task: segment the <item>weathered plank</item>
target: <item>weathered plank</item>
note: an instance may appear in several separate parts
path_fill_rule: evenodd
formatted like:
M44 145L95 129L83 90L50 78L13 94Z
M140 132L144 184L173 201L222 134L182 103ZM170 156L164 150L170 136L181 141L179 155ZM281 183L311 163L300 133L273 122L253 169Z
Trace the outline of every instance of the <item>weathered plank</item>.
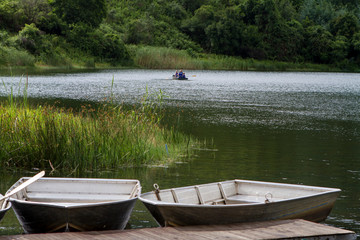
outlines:
M258 239L298 239L302 238L311 239L343 239L345 240L356 239L356 234L351 231L311 222L303 220L278 220L280 221L257 222L236 224L224 225L193 226L177 227L153 228L132 229L120 231L107 231L54 233L44 234L34 234L7 236L1 236L0 239L29 240L61 240L65 239L74 240L95 240L99 239L106 240L120 239L127 240L150 239L163 240L172 239L183 240L187 239L210 240L214 239L218 240L229 239L249 240Z

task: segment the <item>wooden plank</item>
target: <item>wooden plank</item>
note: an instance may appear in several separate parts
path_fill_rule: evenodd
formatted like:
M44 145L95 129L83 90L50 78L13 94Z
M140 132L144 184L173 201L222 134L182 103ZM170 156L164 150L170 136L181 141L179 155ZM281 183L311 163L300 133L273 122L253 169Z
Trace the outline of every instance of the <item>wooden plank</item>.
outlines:
M38 234L33 234L9 236L0 236L0 239L31 240L56 240L60 239L79 240L106 239L111 240L120 238L124 240L146 239L163 240L172 239L185 240L189 239L210 240L215 239L219 240L228 239L251 240L256 239L288 239L292 238L323 239L329 238L336 239L356 240L356 235L354 232L321 224L311 222L303 220L278 220L280 221L257 222L225 225L195 226L176 227L154 228L131 229L120 231L104 231L64 233Z

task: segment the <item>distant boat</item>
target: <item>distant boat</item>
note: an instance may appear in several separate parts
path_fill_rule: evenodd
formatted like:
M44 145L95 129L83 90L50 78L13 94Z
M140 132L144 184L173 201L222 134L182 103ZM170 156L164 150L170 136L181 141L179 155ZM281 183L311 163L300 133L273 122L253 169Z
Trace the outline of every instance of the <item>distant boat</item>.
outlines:
M184 77L179 78L181 77L176 77L174 74L172 77L173 80L188 80L188 78Z
M141 192L139 180L103 179L69 178L42 178L15 194L10 198L13 208L18 219L23 228L26 233L37 233L67 231L86 231L113 230L124 229L130 217L133 207ZM12 186L9 191L29 178L23 177Z
M207 225L216 224L225 224L283 219L303 219L311 221L318 222L325 220L330 212L341 190L334 188L315 187L311 186L288 184L243 180L229 180L231 181L218 182L206 184L162 190L157 189L155 191L142 194L139 198L144 204L158 223L162 226Z
M2 220L6 213L11 207L11 203L8 201L6 200L8 199L3 199L5 200L0 201L0 221ZM4 196L0 194L0 198Z

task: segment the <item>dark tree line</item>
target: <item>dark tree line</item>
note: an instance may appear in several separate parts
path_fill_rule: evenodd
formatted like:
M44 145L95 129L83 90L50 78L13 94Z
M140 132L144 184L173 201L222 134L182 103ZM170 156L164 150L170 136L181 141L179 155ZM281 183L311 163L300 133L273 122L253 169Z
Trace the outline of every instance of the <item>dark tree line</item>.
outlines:
M23 48L35 55L46 57L60 51L59 48L75 48L101 59L118 61L129 58L124 44L140 44L184 49L195 56L202 52L236 56L247 58L276 60L283 61L323 63L346 67L360 65L360 5L358 0L1 0L0 5L0 42L3 46Z

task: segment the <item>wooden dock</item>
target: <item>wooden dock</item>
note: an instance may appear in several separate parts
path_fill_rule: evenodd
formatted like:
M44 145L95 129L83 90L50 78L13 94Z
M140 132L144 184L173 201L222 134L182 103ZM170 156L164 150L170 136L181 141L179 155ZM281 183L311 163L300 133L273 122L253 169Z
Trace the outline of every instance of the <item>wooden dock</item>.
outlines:
M232 239L250 240L257 239L318 239L316 240L335 239L348 240L356 239L356 235L354 232L325 225L302 220L280 220L275 221L221 225L196 226L153 228L132 229L120 231L105 231L83 232L50 233L46 234L30 234L7 236L1 236L0 239L29 240L81 240L103 239L108 240L117 239L130 240L134 239L163 240L173 239L182 240L194 239L199 240L206 240L217 239L215 240Z

